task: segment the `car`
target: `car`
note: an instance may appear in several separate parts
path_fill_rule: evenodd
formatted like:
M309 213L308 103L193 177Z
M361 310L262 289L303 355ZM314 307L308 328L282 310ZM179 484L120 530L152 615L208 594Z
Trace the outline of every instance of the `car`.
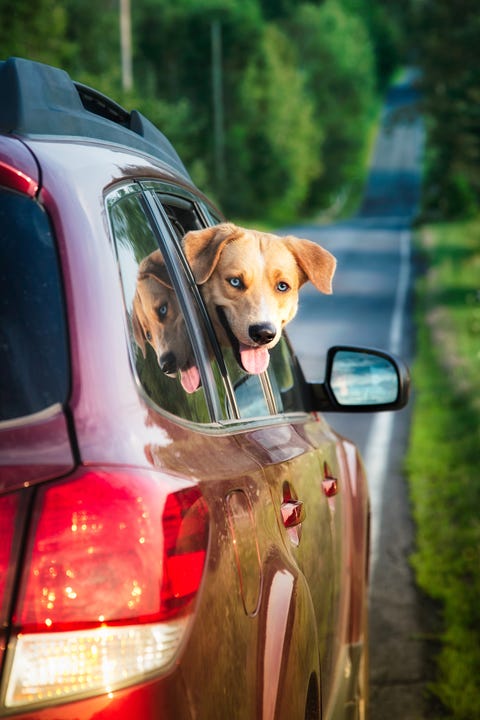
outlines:
M130 112L97 91L75 82L61 69L20 58L8 58L0 68L0 716L29 720L120 719L165 720L365 718L368 698L367 607L369 531L368 485L358 448L328 425L327 413L395 410L406 406L409 390L409 370L400 359L378 349L343 346L321 349L327 357L324 380L307 383L286 332L270 353L269 367L259 374L244 372L231 352L218 343L212 320L182 248L184 233L225 222L223 214L194 184L176 152L164 135L136 110ZM135 306L140 278L148 275L163 298L153 308L161 322L174 307L182 327L183 365L155 350L151 331L139 329ZM162 276L155 277L142 264L152 256L162 263ZM184 381L194 365L199 376L193 384Z

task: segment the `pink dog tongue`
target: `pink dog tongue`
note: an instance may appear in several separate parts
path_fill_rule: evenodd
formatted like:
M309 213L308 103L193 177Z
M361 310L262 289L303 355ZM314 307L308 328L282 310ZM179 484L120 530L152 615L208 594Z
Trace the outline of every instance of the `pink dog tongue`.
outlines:
M195 365L185 370L180 371L180 377L182 386L187 393L192 393L197 390L200 385L200 377L198 369Z
M269 353L267 349L260 347L254 348L241 344L240 345L240 356L243 368L249 373L254 374L259 374L263 372L267 369L269 362Z

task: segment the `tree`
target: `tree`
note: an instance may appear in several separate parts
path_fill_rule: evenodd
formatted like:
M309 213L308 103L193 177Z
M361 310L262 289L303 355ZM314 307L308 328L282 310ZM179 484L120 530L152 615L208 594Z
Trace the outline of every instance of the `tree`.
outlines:
M416 41L419 47L419 60L422 73L422 86L428 123L428 154L427 207L444 216L457 216L474 212L480 198L480 115L478 111L480 103L480 78L477 67L478 47L480 39L480 17L477 0L462 0L454 4L446 0L415 0L414 7L417 29Z
M345 11L341 3L336 0L327 0L319 7L307 4L300 7L288 26L298 54L298 62L304 73L311 100L314 104L316 122L321 126L324 139L322 150L323 174L312 183L309 201L310 207L317 208L333 201L335 194L354 180L361 164L374 102L376 82L373 49L367 29L359 16Z
M229 133L229 196L224 199L228 209L234 213L275 218L278 222L286 220L298 213L305 201L312 181L319 176L321 169L321 126L314 114L314 106L307 93L303 78L296 65L290 41L276 25L270 24L266 28L255 53L250 58L241 83L237 118Z
M53 65L63 65L69 61L70 47L66 37L66 30L67 14L65 9L54 0L38 0L33 11L30 3L20 0L0 0L0 44L3 59L13 56L23 57Z

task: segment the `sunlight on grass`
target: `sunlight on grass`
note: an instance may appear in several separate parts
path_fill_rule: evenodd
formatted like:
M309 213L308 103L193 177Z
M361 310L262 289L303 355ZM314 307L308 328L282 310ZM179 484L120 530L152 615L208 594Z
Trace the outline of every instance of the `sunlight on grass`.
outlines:
M449 717L466 720L480 717L480 686L478 682L480 663L480 484L478 475L480 451L480 221L429 227L422 231L420 251L424 254L428 271L417 283L417 357L413 369L415 403L411 439L407 462L413 511L417 526L417 547L413 562L419 585L430 596L438 601L441 609L442 632L437 660L438 672L432 691L448 709Z

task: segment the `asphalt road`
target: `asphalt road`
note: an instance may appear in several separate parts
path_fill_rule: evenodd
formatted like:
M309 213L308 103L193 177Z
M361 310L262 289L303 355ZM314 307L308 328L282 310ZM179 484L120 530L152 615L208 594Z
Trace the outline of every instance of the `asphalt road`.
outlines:
M288 228L288 232L319 242L337 257L338 263L333 296L322 296L308 285L302 290L299 313L289 328L289 335L308 379L323 379L325 350L333 344L355 344L386 349L399 355L410 364L413 357L412 286L415 270L411 241L411 225L416 213L419 198L420 168L423 145L423 126L416 108L417 96L411 84L412 75L408 75L388 92L360 212L348 221L332 225L308 225ZM370 607L370 720L419 720L427 715L424 698L427 666L422 639L424 631L422 601L416 590L409 560L414 544L414 534L403 467L403 460L408 441L411 405L401 412L360 415L331 415L328 419L338 431L356 441L364 459L369 479L372 514L372 541Z

